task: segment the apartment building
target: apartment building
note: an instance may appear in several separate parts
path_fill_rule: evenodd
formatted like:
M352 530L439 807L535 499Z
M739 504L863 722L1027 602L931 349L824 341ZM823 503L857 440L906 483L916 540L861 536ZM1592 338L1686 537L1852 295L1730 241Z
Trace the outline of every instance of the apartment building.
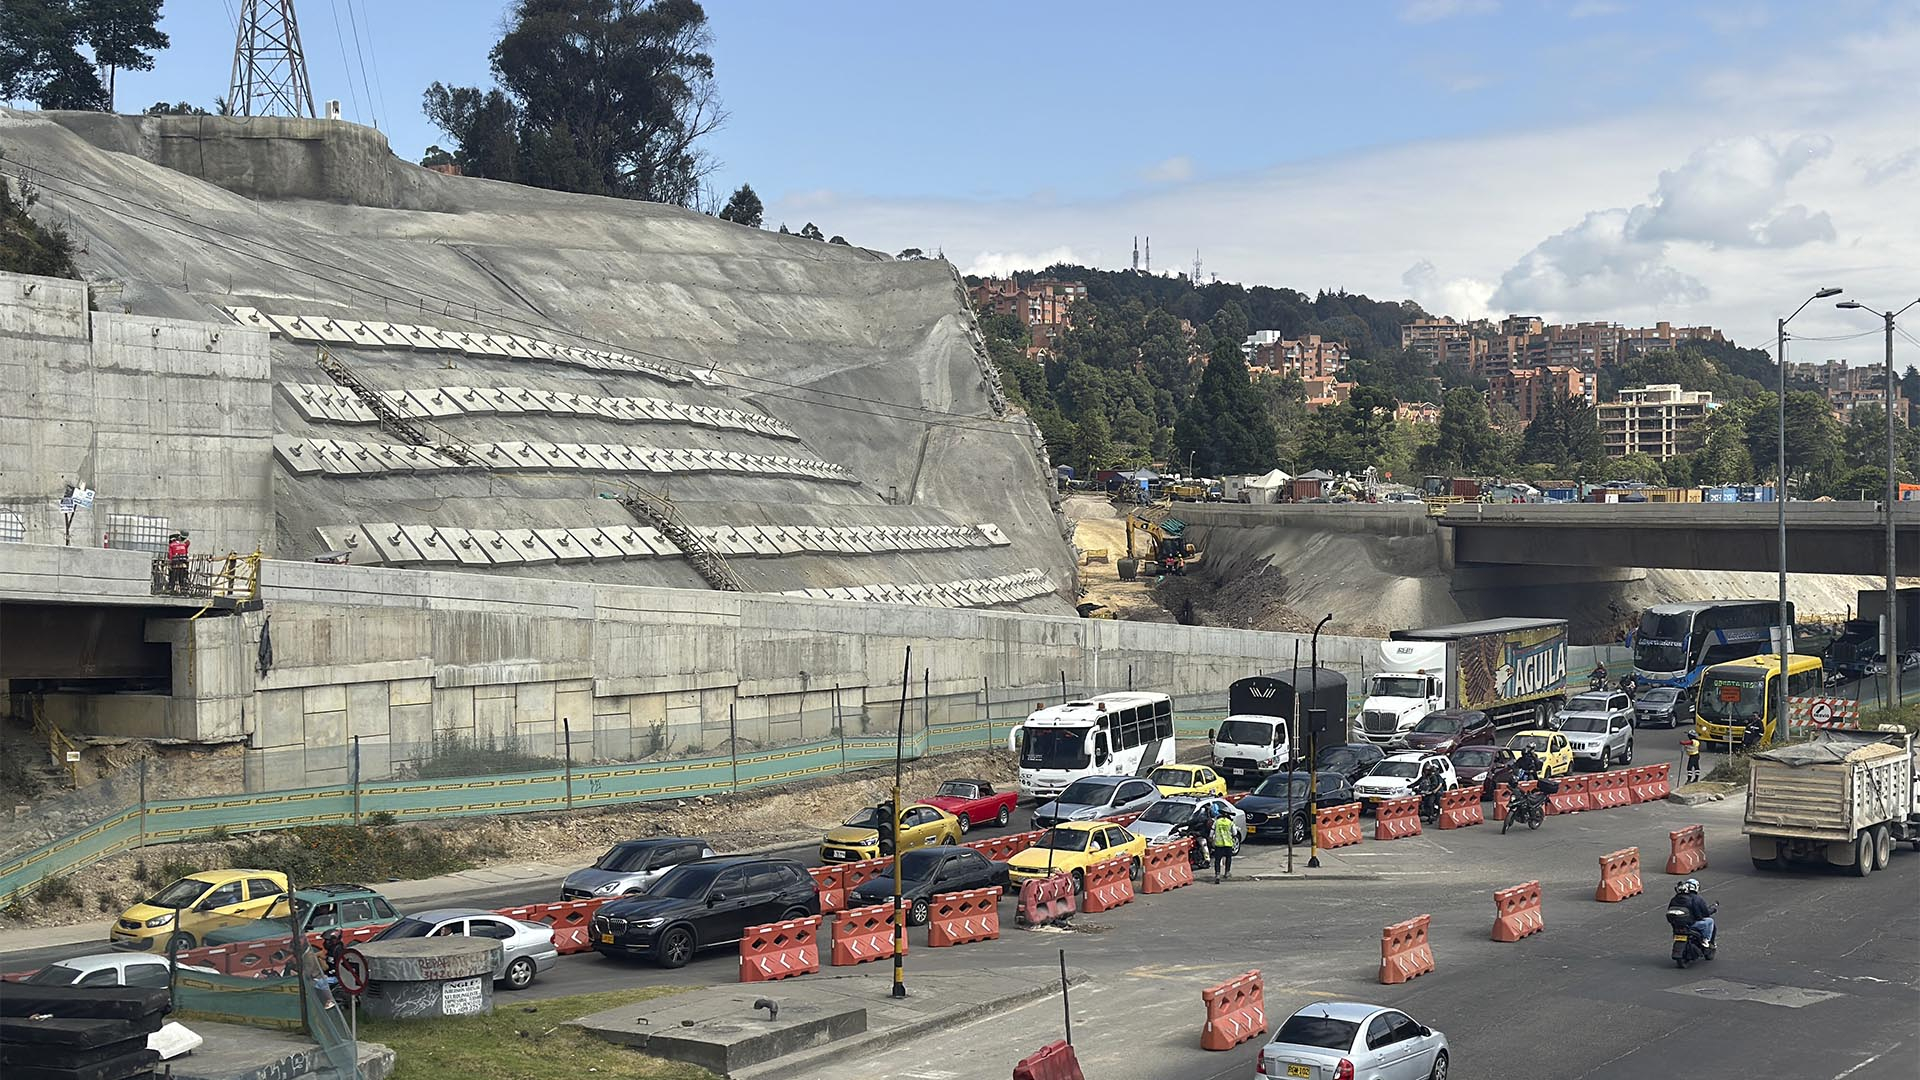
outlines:
M1818 385L1842 422L1849 420L1854 409L1861 405L1881 406L1886 398L1884 369L1878 365L1851 366L1840 360L1830 360L1823 363L1789 363L1789 374L1797 379L1811 380ZM1895 418L1910 423L1913 405L1901 391L1897 381L1893 391Z
M1513 406L1525 422L1531 422L1546 404L1576 397L1592 402L1596 399L1596 380L1594 375L1569 366L1554 365L1536 368L1521 368L1490 378L1488 393L1490 404L1504 402Z
M1350 358L1349 350L1341 342L1324 340L1319 335L1309 334L1297 339L1284 338L1277 330L1260 330L1253 333L1243 342L1242 349L1250 369L1264 369L1278 375L1324 378L1336 375L1345 369Z
M1727 339L1719 329L1706 326L1688 327L1675 327L1664 320L1649 328L1624 328L1619 331L1621 347L1625 355L1636 355L1659 351L1672 351L1686 344L1725 343Z
M1616 401L1598 406L1598 421L1606 453L1613 458L1641 452L1664 460L1682 452L1683 435L1691 428L1703 422L1717 406L1710 391L1685 391L1677 384L1653 384L1641 388L1620 390Z
M1306 399L1305 403L1310 411L1316 411L1325 406L1343 403L1349 400L1356 384L1349 382L1342 382L1330 376L1314 376L1303 378Z

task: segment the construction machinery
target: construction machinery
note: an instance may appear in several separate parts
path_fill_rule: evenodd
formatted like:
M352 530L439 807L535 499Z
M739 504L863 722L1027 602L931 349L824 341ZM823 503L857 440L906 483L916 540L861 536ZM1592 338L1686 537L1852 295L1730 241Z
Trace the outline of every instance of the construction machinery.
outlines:
M1185 523L1170 515L1170 505L1162 503L1141 507L1130 512L1126 519L1126 560L1134 566L1140 574L1180 573L1201 558L1201 552L1185 537ZM1123 568L1122 579L1128 577Z

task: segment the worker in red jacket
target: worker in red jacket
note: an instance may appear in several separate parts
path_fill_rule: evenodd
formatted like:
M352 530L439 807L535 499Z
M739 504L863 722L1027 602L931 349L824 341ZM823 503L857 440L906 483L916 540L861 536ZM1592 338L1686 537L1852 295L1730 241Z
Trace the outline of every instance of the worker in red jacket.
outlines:
M169 587L176 591L184 592L188 584L188 562L190 543L188 535L184 530L173 534L169 537L167 552L169 576Z

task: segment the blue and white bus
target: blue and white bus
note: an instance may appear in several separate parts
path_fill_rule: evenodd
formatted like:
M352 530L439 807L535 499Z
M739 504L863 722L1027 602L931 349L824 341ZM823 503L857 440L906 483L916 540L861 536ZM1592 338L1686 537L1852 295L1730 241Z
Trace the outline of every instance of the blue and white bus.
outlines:
M1780 606L1777 600L1711 600L1657 605L1644 611L1634 642L1634 678L1640 686L1694 687L1707 666L1776 648L1782 632L1791 633L1792 603L1787 604L1788 628L1779 627Z

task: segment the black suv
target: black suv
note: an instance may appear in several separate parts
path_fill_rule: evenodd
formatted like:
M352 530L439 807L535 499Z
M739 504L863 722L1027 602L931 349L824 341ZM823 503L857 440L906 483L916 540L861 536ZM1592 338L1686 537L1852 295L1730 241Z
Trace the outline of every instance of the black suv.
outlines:
M758 856L721 856L678 865L654 881L645 894L613 900L601 906L591 922L591 945L605 956L647 956L668 969L686 965L699 949L738 942L748 927L820 914L813 880L799 862L790 859Z
M1248 840L1286 842L1290 835L1294 844L1305 844L1309 841L1311 816L1314 811L1356 802L1350 780L1341 772L1322 770L1311 780L1306 772L1278 773L1263 780L1239 805L1246 815Z

